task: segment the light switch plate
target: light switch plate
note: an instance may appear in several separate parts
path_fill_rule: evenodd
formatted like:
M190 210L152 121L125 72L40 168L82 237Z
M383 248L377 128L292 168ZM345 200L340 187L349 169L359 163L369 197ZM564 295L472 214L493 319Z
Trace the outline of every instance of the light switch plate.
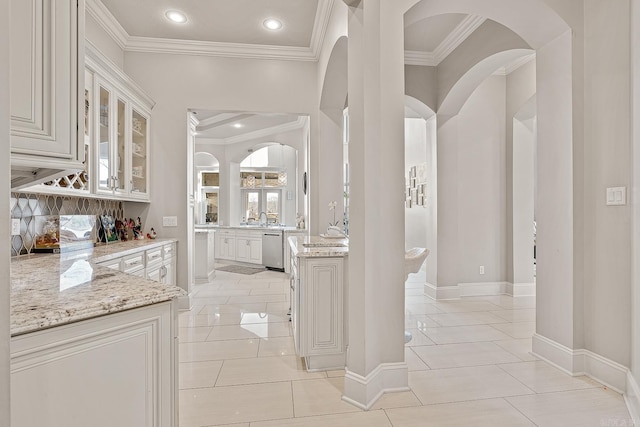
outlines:
M12 218L11 221L11 235L13 236L20 235L20 219L14 218Z
M168 227L177 227L178 223L177 222L177 217L175 216L166 216L164 217L163 218L163 226Z
M606 205L610 206L621 205L626 205L626 187L612 187L606 189Z

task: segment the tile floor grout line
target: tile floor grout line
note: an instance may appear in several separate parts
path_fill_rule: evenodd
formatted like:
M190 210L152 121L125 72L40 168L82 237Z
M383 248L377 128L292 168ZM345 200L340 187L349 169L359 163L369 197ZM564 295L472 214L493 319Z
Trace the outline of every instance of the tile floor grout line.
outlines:
M538 392L532 388L530 387L522 381L506 370L499 365L495 365L496 367L504 372L521 384L525 387L530 390L535 394L538 394ZM515 363L530 363L528 362L512 362Z
M535 426L540 426L532 420L518 408L511 402L505 397L503 398L502 398L506 403L512 407L519 413L528 420Z

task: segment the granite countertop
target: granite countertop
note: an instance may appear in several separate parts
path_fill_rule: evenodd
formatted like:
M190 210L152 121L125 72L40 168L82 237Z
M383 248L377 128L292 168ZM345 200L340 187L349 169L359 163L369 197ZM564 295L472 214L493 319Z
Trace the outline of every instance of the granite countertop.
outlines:
M288 240L291 250L292 256L301 257L344 257L348 256L348 238L326 238L318 236L291 236Z
M11 261L11 335L13 336L148 305L171 300L176 297L185 295L185 291L178 287L149 280L97 265L96 262L104 261L132 253L142 249L148 249L176 240L166 239L127 242L98 246L94 248L58 254L36 254L14 257Z

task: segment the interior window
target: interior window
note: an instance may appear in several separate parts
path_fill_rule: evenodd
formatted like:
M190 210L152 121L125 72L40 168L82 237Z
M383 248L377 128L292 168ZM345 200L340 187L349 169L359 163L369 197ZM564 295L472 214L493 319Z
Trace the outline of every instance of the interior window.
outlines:
M259 218L260 210L260 193L257 191L246 191L245 194L244 207L245 205L245 217L247 222L258 222Z
M279 223L280 213L280 192L270 191L266 191L266 212L269 223Z

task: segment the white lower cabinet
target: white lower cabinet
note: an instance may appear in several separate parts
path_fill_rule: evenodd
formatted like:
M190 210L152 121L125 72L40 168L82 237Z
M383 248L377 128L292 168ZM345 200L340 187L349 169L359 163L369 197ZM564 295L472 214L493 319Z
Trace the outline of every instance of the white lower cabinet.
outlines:
M262 232L258 231L246 230L239 231L233 230L216 230L214 250L216 260L228 260L256 264L262 264Z
M18 336L11 338L11 427L53 426L78 427L111 427L116 426L171 427L177 426L177 303L171 301Z
M292 294L292 324L295 346L297 354L306 359L307 369L312 370L320 370L334 368L343 368L345 364L346 339L344 305L346 264L343 257L327 258L314 258L298 257L291 260L292 280L291 284Z
M232 260L236 260L236 239L234 231L228 231L216 231L215 242L215 246L214 250L216 259Z
M141 248L138 252L121 257L101 262L97 262L98 265L114 269L151 280L172 285L176 285L176 257L175 259L176 246L176 242L166 243L166 244L148 249Z
M244 231L236 233L236 255L235 260L238 261L257 264L262 264L262 233L255 231Z

